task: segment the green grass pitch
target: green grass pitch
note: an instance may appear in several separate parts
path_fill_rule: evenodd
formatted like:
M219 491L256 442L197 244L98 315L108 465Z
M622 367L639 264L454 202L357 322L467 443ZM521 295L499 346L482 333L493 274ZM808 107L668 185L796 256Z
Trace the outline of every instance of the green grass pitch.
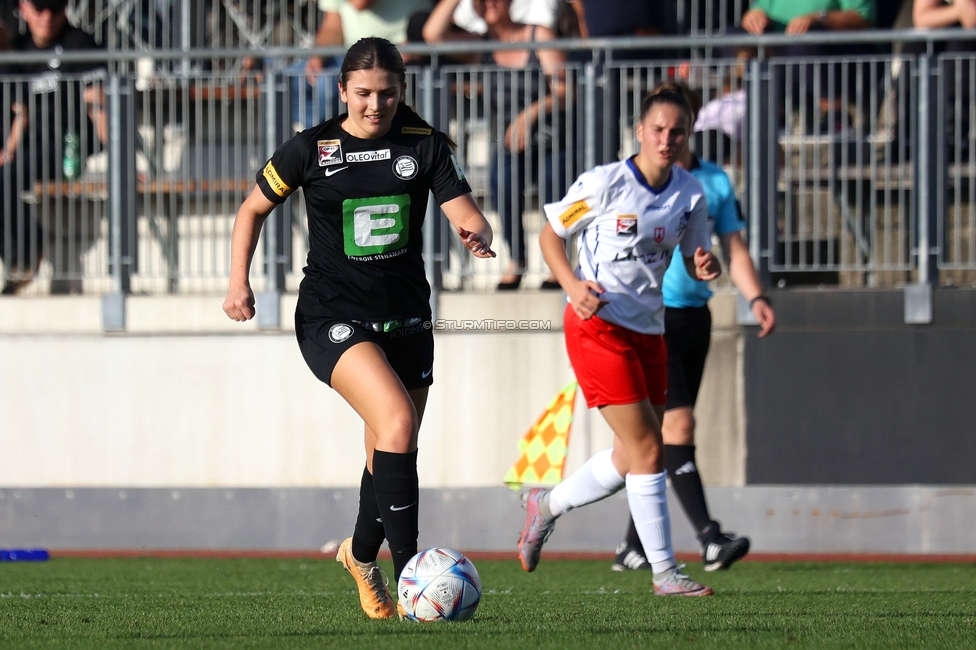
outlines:
M520 650L582 648L976 648L976 566L971 564L796 562L740 562L730 571L708 574L692 563L685 570L715 588L718 595L707 598L662 598L651 595L648 573L610 573L608 560L546 560L533 575L522 572L517 561L475 561L484 582L483 600L472 622L452 624L420 624L395 620L370 621L361 613L352 579L331 559L56 558L44 563L0 563L0 648L331 648L448 649L483 648Z

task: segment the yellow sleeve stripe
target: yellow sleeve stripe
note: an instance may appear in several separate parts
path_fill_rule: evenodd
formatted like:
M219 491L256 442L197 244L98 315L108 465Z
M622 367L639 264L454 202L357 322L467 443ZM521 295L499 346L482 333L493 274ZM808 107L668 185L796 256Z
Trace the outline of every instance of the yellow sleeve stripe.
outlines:
M559 217L559 221L564 228L568 229L591 210L585 200L581 200L574 203L564 212Z
M263 171L263 175L274 193L283 198L292 192L292 188L282 181L276 170L270 161L266 165Z

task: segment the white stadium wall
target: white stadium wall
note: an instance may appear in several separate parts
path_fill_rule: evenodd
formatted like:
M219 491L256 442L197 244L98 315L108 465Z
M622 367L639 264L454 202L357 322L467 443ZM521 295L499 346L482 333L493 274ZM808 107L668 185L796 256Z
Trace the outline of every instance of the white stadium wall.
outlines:
M359 484L363 463L361 420L333 391L316 380L304 364L294 339L290 304L283 307L283 331L270 333L222 320L219 298L129 299L129 334L100 334L97 298L0 300L0 396L0 416L4 453L0 454L0 485L28 487L353 487ZM423 488L497 487L518 453L517 442L572 375L561 333L562 294L552 293L496 298L444 295L438 317L459 329L487 319L533 320L530 330L440 330L436 335L434 378L420 438L419 469ZM716 439L715 455L701 460L714 484L742 483L742 444L736 397L737 374L735 334L729 322L719 325L701 402L702 433ZM573 470L593 452L612 443L609 432L597 411L587 412L579 396L567 470ZM718 321L729 310L717 307Z
M219 297L128 298L126 334L102 334L98 297L0 298L0 546L66 549L314 549L348 535L354 524L363 459L360 420L343 401L312 377L301 359L290 325L294 296L282 300L283 328L260 333L255 323L235 324L222 317ZM969 485L768 484L747 484L747 442L754 429L782 445L799 444L794 423L784 413L816 405L763 404L779 383L803 381L775 359L791 353L781 345L745 387L751 347L766 349L751 330L735 325L735 295L724 293L713 299L713 341L697 409L699 461L712 512L727 527L749 535L755 552L974 553L972 537L960 522L976 517L976 487ZM522 518L518 494L501 483L517 454L517 441L572 376L558 325L564 300L558 292L519 291L515 295L443 294L437 315L444 321L523 320L550 321L552 330L492 331L446 330L436 333L435 379L420 437L421 545L442 545L468 550L513 550ZM621 492L595 507L580 509L562 519L547 549L612 552L627 522L626 496ZM612 440L598 413L583 409L578 401L567 463L568 473ZM675 550L696 552L697 543L676 502L669 496ZM790 305L777 296L783 315L782 342L791 340ZM763 421L746 422L746 404L753 404Z

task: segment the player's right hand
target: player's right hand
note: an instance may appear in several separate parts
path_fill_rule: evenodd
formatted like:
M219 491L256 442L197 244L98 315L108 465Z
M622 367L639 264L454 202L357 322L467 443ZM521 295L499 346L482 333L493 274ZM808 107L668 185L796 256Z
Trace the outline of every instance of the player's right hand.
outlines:
M255 313L253 292L249 286L240 288L230 288L223 304L223 310L228 317L234 321L243 322L249 320L254 317Z
M587 320L593 316L608 303L599 296L606 292L598 283L588 280L581 280L571 286L567 292L574 312L582 320Z

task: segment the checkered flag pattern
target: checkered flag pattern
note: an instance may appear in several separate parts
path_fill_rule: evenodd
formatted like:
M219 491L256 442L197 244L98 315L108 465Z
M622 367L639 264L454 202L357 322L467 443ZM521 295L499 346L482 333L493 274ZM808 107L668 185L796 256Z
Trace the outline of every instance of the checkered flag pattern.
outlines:
M555 485L562 480L567 452L577 386L576 381L572 381L550 402L546 409L535 423L518 442L520 454L515 462L505 475L504 482L513 489L520 489L523 484Z

